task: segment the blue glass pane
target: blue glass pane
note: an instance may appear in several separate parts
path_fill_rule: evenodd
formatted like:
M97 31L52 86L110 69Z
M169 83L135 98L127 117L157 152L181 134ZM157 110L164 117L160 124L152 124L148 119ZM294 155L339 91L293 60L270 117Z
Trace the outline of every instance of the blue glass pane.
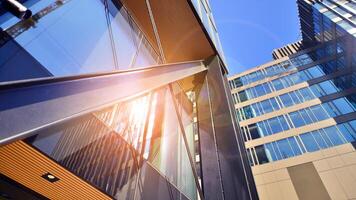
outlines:
M276 161L277 159L276 153L275 153L271 143L266 144L264 145L266 153L267 156L269 161Z
M277 161L278 160L279 160L283 159L279 149L276 142L273 142L269 144L272 144L272 146L276 154Z
M295 137L292 137L288 138L289 143L294 153L294 156L302 154L302 153L299 147L298 146L297 142L296 141Z
M272 81L272 85L274 86L275 90L280 90L284 88L284 87L280 79L277 79Z
M259 103L262 103L260 104L263 110L263 113L268 113L273 111L273 107L271 105L269 100L265 100Z
M309 116L312 120L314 122L316 122L320 120L314 115L313 111L309 108L308 108L306 109L305 109Z
M270 135L270 132L268 127L266 127L264 122L258 122L257 124L259 135L262 137L268 135Z
M267 94L271 92L271 90L268 83L264 83L266 84L263 84L263 87L265 91L265 94Z
M302 141L308 152L311 152L319 150L319 148L315 140L311 134L312 133L308 133L300 135L300 137Z
M290 145L289 144L287 139L282 139L284 140L280 140L276 142L278 146L283 158L287 158L295 156L294 155L293 150L292 150Z
M325 95L324 91L317 85L312 85L310 88L315 96L318 97L320 97Z
M323 106L319 105L314 106L310 107L310 109L313 113L314 115L318 120L319 121L324 120L330 118L328 114L323 108Z
M274 118L270 119L269 119L267 123L270 125L271 129L273 134L276 133L283 131L283 130L279 121L277 117Z
M305 123L298 111L297 112L293 112L289 114L290 117L293 123L295 128L297 128L305 125Z
M345 143L342 139L343 138L340 138L339 132L335 126L331 127L329 127L322 130L326 133L326 134L330 140L333 144L334 146L339 145Z
M271 104L273 108L273 110L278 110L279 108L279 106L275 98L271 98L270 101Z
M352 128L353 128L354 132L356 132L356 120L352 120L354 121L350 121L349 123Z
M308 71L310 75L314 78L320 77L326 74L322 72L318 66L310 68L306 71Z
M318 84L326 94L330 94L338 92L337 88L332 83L331 81L325 81L323 82L322 82Z
M313 137L314 137L318 144L320 148L324 149L328 147L328 145L321 135L319 131L314 131L312 132L311 133Z
M297 104L301 103L301 102L298 96L295 92L291 92L289 93L291 97L295 104Z
M306 125L312 123L313 122L311 118L309 116L305 109L301 110L299 112Z
M315 98L315 97L312 93L309 88L303 88L299 90L299 91L304 98L306 100L310 100Z
M281 95L280 98L282 102L285 107L290 107L288 106L294 105L294 103L289 94L288 92L287 94Z
M353 109L349 103L346 98L340 98L332 101L333 103L340 112L342 114L346 114L354 111L353 110Z
M261 115L261 113L258 107L258 104L252 104L251 106L253 111L256 115L257 116Z
M356 134L353 130L348 123L343 123L345 124L339 124L338 127L341 133L348 142L352 142L356 140Z
M284 116L279 116L278 119L282 127L282 128L284 131L289 130L289 126L287 122L288 121L286 121Z

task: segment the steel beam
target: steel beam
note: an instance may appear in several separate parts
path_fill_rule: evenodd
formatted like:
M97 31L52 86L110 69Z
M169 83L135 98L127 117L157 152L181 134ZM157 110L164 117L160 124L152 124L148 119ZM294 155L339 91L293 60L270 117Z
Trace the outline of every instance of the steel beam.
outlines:
M20 81L0 83L0 146L33 135L35 131L45 128L53 124L59 123L97 110L113 104L142 94L179 80L207 70L202 61L183 62L185 63L168 64L140 69L116 71L108 73L92 74L77 76L43 78Z

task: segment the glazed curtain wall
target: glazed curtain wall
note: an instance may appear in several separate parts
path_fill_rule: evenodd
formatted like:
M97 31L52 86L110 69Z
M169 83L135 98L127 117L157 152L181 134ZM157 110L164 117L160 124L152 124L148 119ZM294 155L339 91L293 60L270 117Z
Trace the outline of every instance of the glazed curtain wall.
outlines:
M0 81L5 81L47 76L55 76L74 75L88 73L109 71L114 70L148 66L157 64L161 62L159 57L149 44L140 30L126 10L120 5L119 1L103 0L94 0L90 1L80 0L63 0L59 1L51 0L43 0L39 1L29 0L23 3L34 13L32 19L24 21L20 21L8 12L0 14L0 26L2 30L0 36Z
M29 143L75 174L93 185L102 191L117 199L164 199L197 199L199 191L197 183L195 167L189 157L196 154L194 147L194 135L196 131L193 127L193 108L192 103L177 84L173 84L131 100L123 102L90 114L72 122L50 128L33 137L26 139Z

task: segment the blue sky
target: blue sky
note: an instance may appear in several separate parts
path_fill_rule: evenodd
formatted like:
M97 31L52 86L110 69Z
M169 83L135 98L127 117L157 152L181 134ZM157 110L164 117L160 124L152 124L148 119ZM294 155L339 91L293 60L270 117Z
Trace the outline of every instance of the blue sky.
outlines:
M296 0L210 0L212 10L217 26L227 62L230 74L238 73L272 60L272 50L293 42L301 38L300 34Z

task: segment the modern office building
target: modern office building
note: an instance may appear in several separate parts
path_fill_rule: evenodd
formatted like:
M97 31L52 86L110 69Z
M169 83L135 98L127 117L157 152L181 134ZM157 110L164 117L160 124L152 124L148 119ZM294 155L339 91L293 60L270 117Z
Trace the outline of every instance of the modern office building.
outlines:
M248 200L258 198L242 137L236 122L223 54L208 0L9 0L0 0L0 199L164 199Z
M300 18L303 48L295 52L287 52L274 56L275 60L231 77L229 81L235 104L236 113L241 131L245 144L260 199L265 200L290 199L313 200L327 200L356 199L356 70L355 15L356 7L354 1L315 1L297 0ZM281 47L280 51L288 49L290 47Z

